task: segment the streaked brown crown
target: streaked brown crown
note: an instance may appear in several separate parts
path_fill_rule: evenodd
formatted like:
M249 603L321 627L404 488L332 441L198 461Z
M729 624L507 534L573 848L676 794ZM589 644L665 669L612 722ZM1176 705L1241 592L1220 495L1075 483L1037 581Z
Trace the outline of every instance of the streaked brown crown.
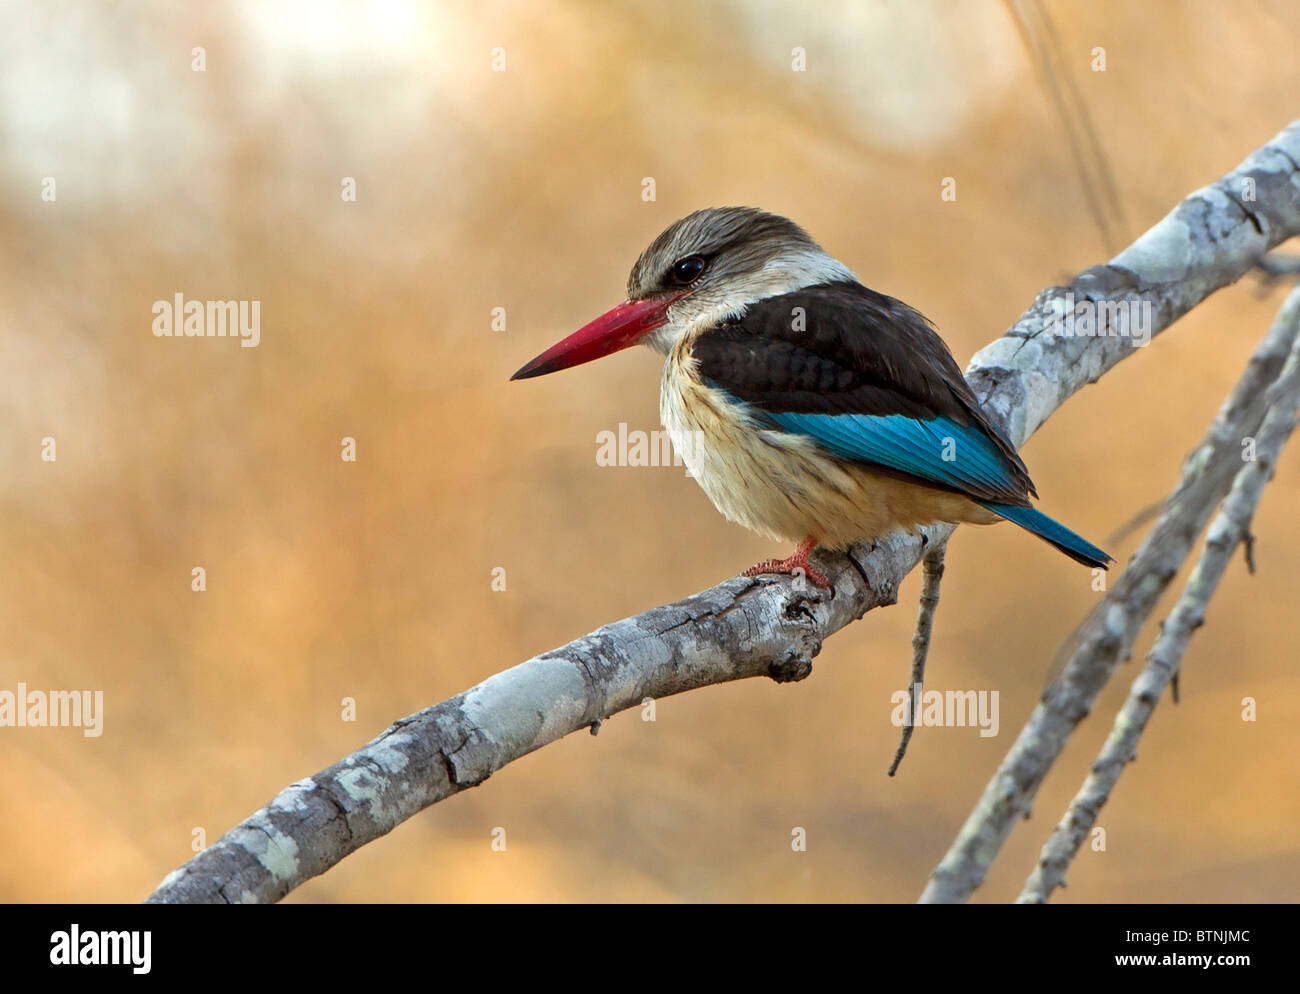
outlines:
M680 261L695 256L703 257L707 265L697 284L701 287L717 286L759 270L770 260L793 249L818 247L800 226L784 217L748 207L724 207L698 210L675 222L654 239L632 267L628 282L628 298L636 300L681 288L672 277L673 267Z

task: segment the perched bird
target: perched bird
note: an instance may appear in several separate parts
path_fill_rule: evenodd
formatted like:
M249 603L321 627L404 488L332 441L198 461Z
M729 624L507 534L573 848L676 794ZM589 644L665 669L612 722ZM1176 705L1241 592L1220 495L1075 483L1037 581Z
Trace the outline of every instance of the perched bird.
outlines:
M925 317L899 300L871 290L791 220L749 207L701 209L672 224L650 244L631 269L627 300L524 365L511 379L539 376L590 361L641 342L666 356L660 398L661 420L691 473L723 516L766 536L800 543L789 559L760 562L745 574L801 572L815 584L830 586L807 558L817 545L837 550L890 532L938 522L987 524L1006 519L1044 539L1079 563L1106 568L1112 557L1031 506L1036 490L1012 443L981 408L949 349Z

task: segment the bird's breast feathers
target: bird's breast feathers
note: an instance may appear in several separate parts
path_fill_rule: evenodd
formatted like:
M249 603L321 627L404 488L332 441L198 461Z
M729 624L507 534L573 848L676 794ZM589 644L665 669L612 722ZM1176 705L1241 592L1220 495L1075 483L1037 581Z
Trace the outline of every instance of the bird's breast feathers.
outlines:
M678 453L712 503L725 517L769 538L801 541L810 536L828 548L840 548L893 531L937 521L989 523L995 518L960 494L917 486L854 461L839 458L810 436L764 425L753 409L700 375L698 360L692 355L693 337L677 343L665 363L660 399L661 419Z

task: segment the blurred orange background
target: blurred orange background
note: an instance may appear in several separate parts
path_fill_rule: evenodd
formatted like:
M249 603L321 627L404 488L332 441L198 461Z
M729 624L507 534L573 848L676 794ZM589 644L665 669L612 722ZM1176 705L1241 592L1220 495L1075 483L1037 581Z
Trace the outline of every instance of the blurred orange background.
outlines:
M792 216L874 288L903 298L934 319L961 363L1015 320L1037 292L1110 254L1087 208L1066 133L1007 7L995 2L249 3L195 5L10 3L0 7L0 444L4 465L0 535L0 689L103 689L103 736L68 728L0 728L0 898L12 901L136 901L189 856L196 827L212 841L287 785L351 752L395 720L602 624L694 592L782 549L725 522L680 468L601 468L595 458L599 431L657 428L658 357L642 349L538 381L506 383L517 366L620 299L635 256L667 223L703 205L750 204ZM897 740L889 698L907 679L919 575L908 578L896 609L876 612L827 643L809 680L788 687L755 680L660 701L653 724L631 712L513 763L482 786L431 808L292 894L290 901L910 901L916 897L1043 689L1056 648L1095 602L1089 573L1015 528L961 529L951 544L927 687L1000 691L1000 735L982 739L973 728L920 728L898 778L884 776ZM1108 846L1079 853L1059 902L1288 900L1300 893L1300 707L1296 693L1299 452L1287 451L1256 520L1258 575L1235 562L1184 662L1181 705L1164 701L1101 821ZM1059 52L1092 115L1122 197L1121 245L1300 116L1300 7L1278 0L1130 4L1050 1ZM1249 278L1217 295L1057 413L1024 449L1046 511L1099 544L1143 507L1164 497L1286 293ZM1124 665L1042 789L1033 819L1016 829L977 900L1012 900L1105 736L1138 665ZM261 301L261 344L153 336L151 306L175 295ZM792 827L807 830L807 852L791 852ZM1258 700L1258 722L1241 720L1242 698ZM357 462L339 458L344 436L357 439ZM940 200L942 178L957 179L957 201ZM40 459L45 436L57 439L57 462ZM207 591L191 591L193 567L206 568ZM493 828L507 830L507 852L491 850ZM1140 536L1109 548L1124 563Z

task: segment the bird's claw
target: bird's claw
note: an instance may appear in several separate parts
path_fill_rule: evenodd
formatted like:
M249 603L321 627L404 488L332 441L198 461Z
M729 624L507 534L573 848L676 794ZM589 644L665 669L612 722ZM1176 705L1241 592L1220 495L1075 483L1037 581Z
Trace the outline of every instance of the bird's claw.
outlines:
M823 589L831 589L832 585L825 575L810 565L807 556L794 555L784 560L771 559L763 561L744 571L743 576L750 577L767 574L779 574L805 577L816 586Z

